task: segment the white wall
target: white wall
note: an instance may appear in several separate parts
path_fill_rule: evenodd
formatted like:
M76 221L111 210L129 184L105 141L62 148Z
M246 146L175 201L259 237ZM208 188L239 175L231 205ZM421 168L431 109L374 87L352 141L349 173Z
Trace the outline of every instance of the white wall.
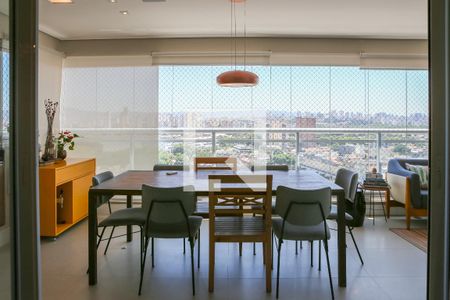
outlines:
M59 51L58 46L59 41L43 34L40 34L39 55L38 91L39 115L39 140L41 145L41 149L43 152L47 129L47 122L45 113L44 102L47 98L53 101L60 101L61 91L62 69L63 61L64 57L63 53ZM54 122L54 133L59 132L59 107Z

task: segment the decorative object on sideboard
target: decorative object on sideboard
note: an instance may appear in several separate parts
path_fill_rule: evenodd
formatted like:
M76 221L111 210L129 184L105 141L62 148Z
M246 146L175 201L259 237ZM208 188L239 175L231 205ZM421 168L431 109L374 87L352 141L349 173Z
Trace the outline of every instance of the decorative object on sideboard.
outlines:
M67 156L67 152L66 148L69 150L74 150L75 148L75 144L74 139L79 137L79 135L70 131L61 131L59 134L58 138L56 139L57 145L57 158L60 159L64 160Z
M45 111L47 118L47 133L45 145L44 153L42 156L42 160L45 161L52 161L56 159L55 147L53 133L53 123L55 115L57 110L58 104L58 102L53 102L52 100L48 99L46 100L45 101Z

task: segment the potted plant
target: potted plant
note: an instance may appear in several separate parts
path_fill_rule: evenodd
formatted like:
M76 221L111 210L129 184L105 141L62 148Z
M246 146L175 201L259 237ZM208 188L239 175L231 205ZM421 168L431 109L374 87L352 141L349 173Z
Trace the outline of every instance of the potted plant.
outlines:
M75 148L75 144L74 139L79 137L79 135L70 131L61 131L58 136L56 140L57 144L57 158L62 159L64 160L67 156L67 153L66 148L69 150L74 150Z

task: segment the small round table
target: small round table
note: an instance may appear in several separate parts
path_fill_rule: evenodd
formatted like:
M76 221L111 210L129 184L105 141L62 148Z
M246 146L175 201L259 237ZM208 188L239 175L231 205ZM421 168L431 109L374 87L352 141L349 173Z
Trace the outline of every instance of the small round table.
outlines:
M375 197L374 193L377 192L380 198L383 210L384 218L385 216L385 220L387 223L387 218L384 206L382 194L380 193L384 192L385 194L385 202L388 206L390 198L390 189L389 185L379 185L365 184L361 184L360 187L363 191L366 196L366 192L370 192L369 195L369 209L372 213L373 225L375 225Z

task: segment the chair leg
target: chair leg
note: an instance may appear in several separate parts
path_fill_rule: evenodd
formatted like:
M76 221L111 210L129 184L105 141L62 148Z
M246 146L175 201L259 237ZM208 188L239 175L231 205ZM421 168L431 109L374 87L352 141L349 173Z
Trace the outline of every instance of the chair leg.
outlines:
M99 239L97 243L97 247L96 247L98 250L101 240L102 242L103 235L105 231L106 227L103 227L101 233L99 237Z
M310 262L311 260L310 264L312 268L313 266L313 241L310 241L310 259L311 257Z
M143 229L141 225L140 230L140 263L142 266L143 253L142 255L143 251Z
M319 266L318 267L318 271L321 271L321 250L322 244L321 246L321 242L319 239L319 250L318 255L319 257L318 262Z
M191 256L191 268L192 284L193 296L195 296L195 285L194 268L194 241L193 239L188 242L190 242Z
M200 254L201 245L200 241L201 241L200 235L201 237L201 232L199 228L198 235L198 243L197 256L198 254L197 263L197 267L200 268Z
M271 268L273 271L273 261L274 245L275 245L274 240L274 234L272 230L272 238L271 243L272 241L271 254Z
M298 255L298 241L295 241L295 255Z
M155 255L154 244L154 239L152 236L151 241L151 250L152 256L151 254L152 260L152 268L154 268L154 259Z
M334 292L333 284L332 280L330 264L329 260L328 247L328 241L326 240L324 240L324 247L326 255L327 265L329 278L330 286L332 297L333 300L335 299Z
M242 242L239 242L239 256L242 256L242 250L243 246Z
M357 252L362 265L364 265L364 262L361 255L358 247L356 241L352 232L353 229L349 226L347 226L351 237L352 239Z
M266 251L266 244L264 243L262 243L263 253L263 265L267 264L266 263L266 259L265 255Z
M186 240L187 239L183 238L183 256L186 252Z
M115 227L114 225L111 231L110 236L108 240L107 245L104 251L104 255L106 255L108 249L113 235L114 229L115 231Z
M300 249L303 249L303 245L301 240L300 243Z
M107 201L108 203L109 212L111 215L112 211L111 204L109 200Z
M278 245L277 250L278 254L277 261L277 271L276 288L276 297L278 300L279 294L279 280L280 268L280 264L281 248L282 240L278 240Z
M256 255L256 244L254 241L253 246L253 255Z
M138 295L141 295L142 285L144 273L146 258L149 241L149 238L146 238L145 241L143 257L141 265L141 270L140 279L139 290ZM142 257L142 252L141 255Z

